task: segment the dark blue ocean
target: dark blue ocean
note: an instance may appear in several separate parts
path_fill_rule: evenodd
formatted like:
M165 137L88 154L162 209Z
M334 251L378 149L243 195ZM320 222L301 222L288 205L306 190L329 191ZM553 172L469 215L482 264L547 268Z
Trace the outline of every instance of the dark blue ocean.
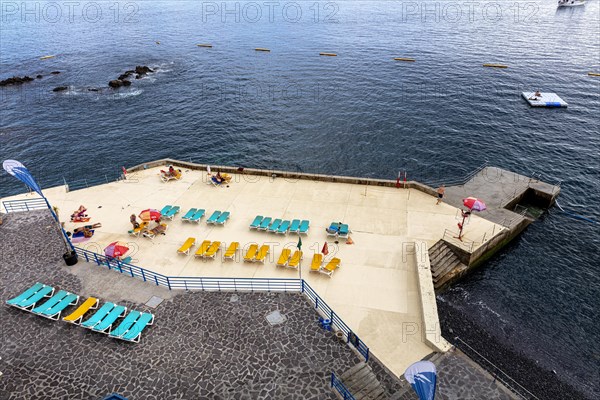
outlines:
M578 214L600 221L600 77L587 76L588 71L600 72L600 3L591 0L583 7L557 10L555 1L512 2L356 1L206 2L194 1L0 2L0 80L16 75L44 76L18 87L0 87L0 159L15 158L25 163L45 186L117 176L121 167L165 157L206 163L395 179L398 171L407 171L408 178L427 182L459 178L484 162L528 175L539 174L549 183L562 182L561 205ZM441 297L472 315L494 335L598 399L600 264L600 226L568 217L555 207L496 257ZM520 91L538 90L557 93L570 104L567 109L531 109L520 97ZM157 71L123 89L109 90L107 82L137 65L148 65ZM23 191L24 187L0 173L0 196ZM483 63L507 63L508 69L482 68ZM393 61L394 56L416 58L414 63ZM337 57L319 57L319 52L337 52ZM56 86L69 86L65 92L51 92ZM213 48L197 48L198 43L212 43ZM271 52L255 52L256 47L270 48Z

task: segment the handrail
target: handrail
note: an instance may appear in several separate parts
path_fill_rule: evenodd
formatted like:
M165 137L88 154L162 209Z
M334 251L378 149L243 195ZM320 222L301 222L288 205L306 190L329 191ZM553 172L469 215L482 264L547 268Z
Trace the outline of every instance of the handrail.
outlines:
M334 372L332 372L331 375L331 388L333 388L341 395L344 400L355 400L355 398L346 387L340 379L336 376Z
M7 213L16 212L21 212L48 208L46 200L40 197L40 198L14 200L3 201L2 204Z
M454 244L459 247L469 252L472 252L475 244L475 242L467 239L463 239L459 240L451 230L445 228L442 238L445 241Z
M303 293L309 301L315 305L315 309L326 315L337 329L343 333L348 344L352 344L357 351L365 358L365 362L369 360L370 351L368 347L316 292L304 279L268 278L236 278L214 277L170 277L103 255L75 246L76 253L85 260L129 276L133 278L139 278L154 285L167 287L171 290L176 289L210 291L241 291L294 292Z
M447 180L449 179L443 180L433 181L429 182L429 181L425 182L428 186L432 187L436 187L442 184L446 186L460 186L464 185L484 169L489 166L489 162L487 160L479 166L461 178L453 180Z
M493 371L492 376L493 374L494 378L499 380L508 388L514 393L524 399L528 399L532 398L538 400L540 399L512 378L506 373L482 355L460 338L457 335L454 339L459 341L471 351L477 355L481 360L485 361L488 365L492 367ZM526 392L525 396L522 392ZM465 352L463 347L462 351ZM500 373L501 375L497 374Z

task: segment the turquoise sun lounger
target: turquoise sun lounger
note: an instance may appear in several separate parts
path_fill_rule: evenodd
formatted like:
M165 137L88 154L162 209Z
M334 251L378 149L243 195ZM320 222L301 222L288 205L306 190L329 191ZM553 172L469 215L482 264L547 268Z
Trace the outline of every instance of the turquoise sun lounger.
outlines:
M217 224L223 225L226 223L230 216L230 212L226 211L227 212L223 212L215 222Z
M300 226L299 230L299 234L307 234L309 229L309 221L307 220L302 220Z
M106 331L110 329L115 321L120 317L124 316L126 314L127 308L123 306L117 305L98 323L99 324L94 325L91 329L97 332L103 333L107 333Z
M152 325L154 320L154 315L147 313L143 313L140 317L135 323L123 336L118 338L127 341L136 342L136 343L140 341L142 331L149 325Z
M92 328L99 323L115 308L115 304L111 303L112 302L107 302L99 309L87 320L81 323L81 326L91 329Z
M338 237L343 238L348 238L349 232L349 226L346 224L342 224L338 232Z
M207 224L214 224L218 219L222 212L217 210L212 213L212 214L206 221Z
M194 215L197 211L197 209L195 208L191 208L183 217L182 215L182 220L185 221L189 221Z
M258 228L258 230L264 230L266 231L271 223L272 219L271 217L265 217Z
M290 221L288 220L284 220L278 228L276 232L276 233L281 234L287 234L290 225Z
M165 205L160 211L161 215L163 215L163 216L168 213L173 206L169 205Z
M48 308L43 309L43 307L50 301L48 301L41 306L36 308L42 308L42 310L37 312L41 316L51 319L56 320L60 319L62 311L64 311L68 306L72 305L76 305L79 300L79 296L71 293L66 293L66 295L57 303L53 306ZM31 312L36 312L35 309Z
M275 233L281 224L282 222L282 220L278 218L274 220L268 229L269 232Z
M30 308L34 308L36 303L46 297L51 297L54 292L54 288L50 286L46 286L44 285L41 289L29 297L21 300L21 301L11 304L10 305L26 310Z
M171 219L171 221L180 210L180 207L178 206L174 206L165 214L163 214L163 217L166 218Z
M263 219L263 216L257 215L252 222L249 227L249 229L258 229Z
M37 292L42 289L45 285L43 284L38 282L22 293L16 297L12 299L7 300L6 303L10 305L13 305L27 299L32 296Z
M119 338L125 334L135 323L141 315L140 311L132 310L125 318L115 329L111 329L108 334L114 338Z
M195 214L191 217L189 221L192 222L198 223L204 215L205 213L205 209L198 209Z
M300 221L301 220L295 219L293 220L292 221L289 230L290 233L299 233Z

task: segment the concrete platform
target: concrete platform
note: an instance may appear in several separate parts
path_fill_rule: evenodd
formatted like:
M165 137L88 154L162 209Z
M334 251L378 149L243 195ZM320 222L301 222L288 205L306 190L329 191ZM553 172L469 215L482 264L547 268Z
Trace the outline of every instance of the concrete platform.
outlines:
M356 184L277 178L250 175L234 174L230 187L215 187L208 183L206 172L184 170L182 180L164 183L158 178L159 168L151 168L128 176L127 180L69 192L63 186L44 190L51 203L59 208L60 220L68 220L70 214L83 203L92 219L89 223L102 222L92 240L79 246L99 253L112 241L128 242L134 265L170 276L257 277L286 278L302 276L370 348L373 355L379 359L396 375L401 375L409 364L424 357L433 351L425 336L424 318L434 318L437 325L437 314L423 308L414 253L414 241L423 241L429 247L442 238L447 229L456 231L458 209L448 204L437 205L434 197L415 189L398 189L391 187L372 187ZM305 257L300 272L274 266L283 247L296 247L298 236L291 234L284 236L248 230L248 226L257 214L288 219L310 219L310 233L302 238ZM265 264L244 263L239 257L233 261L222 261L222 250L215 260L207 261L177 254L177 250L188 237L195 237L198 243L204 240L218 240L225 244L236 241L246 248L250 243L269 244L271 251ZM183 211L169 224L168 233L153 240L131 237L126 233L130 229L129 216L148 208L161 208L166 204L179 205ZM205 208L208 215L215 209L231 212L231 217L225 226L183 223L180 218L191 207ZM342 267L331 277L309 272L312 254L320 251L327 240L329 247L329 257L341 257ZM474 214L465 233L465 238L474 242L503 228ZM325 229L334 220L349 224L355 244L336 243L326 236ZM65 228L69 230L82 225L65 222ZM10 198L26 198L30 195L21 195ZM445 347L445 341L440 337L440 346Z

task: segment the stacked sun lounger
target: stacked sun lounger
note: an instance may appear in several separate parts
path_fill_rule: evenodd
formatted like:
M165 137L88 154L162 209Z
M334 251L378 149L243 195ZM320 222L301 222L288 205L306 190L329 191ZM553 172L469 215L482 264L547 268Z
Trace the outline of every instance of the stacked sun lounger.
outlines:
M285 234L289 232L299 234L307 234L309 229L309 220L302 220L295 219L291 221L278 218L274 219L270 217L264 217L260 215L257 215L252 222L249 227L250 230L267 231L272 233Z
M206 221L207 224L220 225L224 225L228 220L230 216L230 212L227 211L223 212L216 210L211 215Z
M164 218L168 219L173 220L176 215L180 212L180 206L165 206L161 211L161 219Z
M311 264L310 272L317 272L325 274L331 277L337 268L341 267L341 259L333 257L328 263L324 264L323 259L323 253L316 253L313 257Z
M98 309L99 299L90 297L62 320L98 332L107 334L114 338L139 343L143 329L147 326L153 324L154 318L153 314L132 311L126 316L128 308L107 301L102 307ZM64 290L55 291L53 287L38 282L14 298L6 301L8 305L54 320L59 320L63 311L69 306L77 305L80 297ZM91 310L97 310L84 321L84 316ZM121 317L125 317L118 325L116 321Z
M270 245L264 244L259 247L257 243L252 243L248 248L244 256L244 261L249 262L260 262L264 264L269 253L270 249Z
M346 239L348 239L349 235L351 232L348 225L346 224L341 223L337 222L332 222L329 227L330 228L326 228L327 235L330 236Z

